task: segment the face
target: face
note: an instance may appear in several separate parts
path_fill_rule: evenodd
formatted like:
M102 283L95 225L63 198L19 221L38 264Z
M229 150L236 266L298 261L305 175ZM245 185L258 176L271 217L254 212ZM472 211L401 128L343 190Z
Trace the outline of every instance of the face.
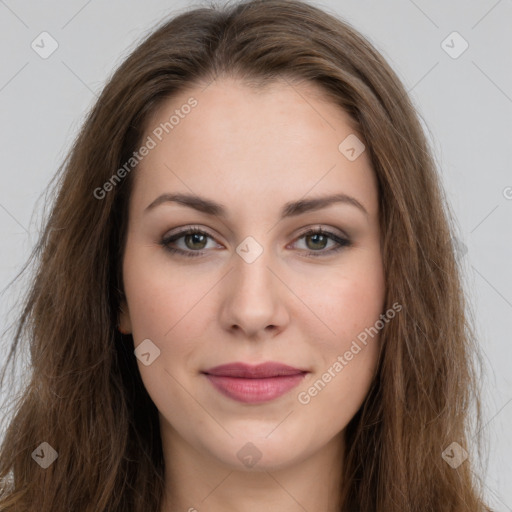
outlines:
M380 246L377 184L367 151L360 152L350 118L313 84L289 85L280 81L257 91L231 79L219 79L206 87L191 88L163 104L149 121L143 141L151 148L134 172L123 271L126 299L121 316L121 328L132 333L142 380L159 413L164 446L177 450L190 447L210 460L248 471L256 460L259 468L282 468L327 450L343 439L343 430L360 407L368 391L378 360L379 334L363 337L384 313L384 277ZM212 204L169 200L175 194L199 196ZM308 201L337 194L346 199L325 205ZM216 366L242 363L216 371Z

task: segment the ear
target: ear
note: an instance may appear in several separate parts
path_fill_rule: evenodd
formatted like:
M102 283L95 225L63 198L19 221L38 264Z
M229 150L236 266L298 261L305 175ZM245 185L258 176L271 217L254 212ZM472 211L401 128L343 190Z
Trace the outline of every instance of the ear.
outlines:
M132 330L131 320L127 304L125 300L123 300L120 305L119 320L119 329L125 334L131 334Z

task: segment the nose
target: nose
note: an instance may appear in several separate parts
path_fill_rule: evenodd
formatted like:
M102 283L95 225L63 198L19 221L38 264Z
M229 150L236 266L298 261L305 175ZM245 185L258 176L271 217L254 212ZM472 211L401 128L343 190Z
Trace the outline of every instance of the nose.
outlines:
M286 306L286 300L290 293L278 276L279 272L275 271L276 264L269 252L264 250L255 260L245 259L238 254L233 254L233 267L226 277L223 287L220 318L223 328L242 339L261 339L275 336L284 329L289 321L289 312Z

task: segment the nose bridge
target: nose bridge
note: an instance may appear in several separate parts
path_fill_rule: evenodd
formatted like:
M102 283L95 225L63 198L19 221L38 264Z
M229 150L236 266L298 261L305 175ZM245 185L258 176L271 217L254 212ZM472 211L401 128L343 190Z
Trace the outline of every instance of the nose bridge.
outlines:
M273 268L272 251L258 242L253 237L247 237L236 249L237 253L234 257L234 266L230 274L230 282L224 297L223 314L223 322L226 328L239 327L248 336L252 336L270 326L278 327L286 321L285 309L281 301L279 286L279 281L268 267Z
M251 291L253 295L257 293L268 291L272 285L271 280L273 276L268 267L272 267L271 259L271 250L267 247L265 247L252 236L248 236L237 246L236 251L234 274L234 279L238 289L243 292L244 290Z

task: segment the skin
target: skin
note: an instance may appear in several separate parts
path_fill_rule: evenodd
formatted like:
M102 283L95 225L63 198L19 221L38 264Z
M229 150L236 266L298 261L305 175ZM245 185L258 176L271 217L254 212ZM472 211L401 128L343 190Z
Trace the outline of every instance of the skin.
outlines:
M308 404L299 403L298 394L309 389L348 349L363 329L374 325L384 311L385 284L379 232L378 188L367 150L351 162L337 149L340 142L355 131L348 115L325 97L317 85L305 82L292 87L280 79L264 89L253 90L235 79L221 78L210 84L194 87L164 102L149 121L144 139L193 96L199 103L143 160L135 172L123 266L126 301L120 316L120 328L132 333L135 347L148 338L161 352L148 367L136 360L145 386L158 409L166 468L166 497L160 512L204 510L215 512L277 510L285 512L309 510L337 511L344 445L344 428L362 405L377 366L380 336L375 335ZM244 404L220 394L200 372L220 364L240 361L252 364L273 360L310 371L300 385L279 398L260 404ZM284 203L338 192L353 196L366 208L367 214L348 204L337 203L322 209L283 219L279 215ZM146 212L145 208L163 193L194 193L222 203L228 211L227 219L211 216L177 203L164 203ZM183 237L171 244L188 252L203 252L201 256L189 258L167 252L160 242L164 236L196 225L207 232L208 238ZM329 254L337 242L300 236L309 228L321 227L350 240L351 245ZM264 251L250 264L235 251L248 235L254 238ZM242 463L236 455L250 441L262 457L252 468Z

